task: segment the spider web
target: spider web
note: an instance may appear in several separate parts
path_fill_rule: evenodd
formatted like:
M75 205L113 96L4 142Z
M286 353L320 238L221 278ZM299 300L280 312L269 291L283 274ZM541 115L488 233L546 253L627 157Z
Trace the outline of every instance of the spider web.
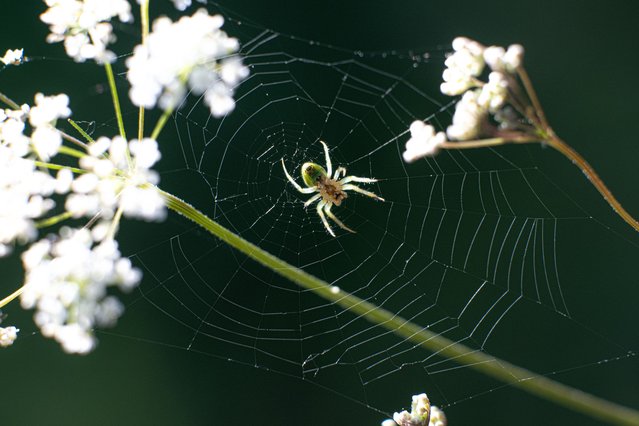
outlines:
M251 69L250 77L237 90L235 111L221 120L212 119L200 99L188 99L162 132L162 186L248 240L309 273L449 339L524 366L546 376L586 369L591 372L608 361L633 359L636 341L619 327L636 319L629 302L609 299L600 288L583 288L582 283L601 268L613 272L638 247L608 225L612 215L594 194L585 204L571 190L592 191L579 173L553 153L537 145L448 152L408 165L400 158L411 121L424 119L443 129L450 120L455 102L435 94L447 50L359 52L272 31L224 9L226 31L242 40L242 53ZM409 395L426 391L437 406L453 408L504 386L426 350L322 299L251 261L178 216L140 241L130 243L133 262L144 269L145 280L127 310L126 323L153 318L154 329L126 329L127 336L290 376L323 387L386 414L406 405ZM312 206L304 210L303 202L311 196L298 193L286 179L280 163L281 158L300 184L299 167L308 161L325 164L320 139L328 144L334 168L345 166L348 175L378 178L378 183L359 185L387 199L382 203L354 193L332 212L357 233L351 234L332 224L337 237L329 236ZM616 307L622 315L598 312L598 303ZM583 247L593 241L605 242L605 247ZM614 277L615 285L624 285L624 277ZM548 164L557 164L561 171L556 173ZM210 11L220 6L209 2Z

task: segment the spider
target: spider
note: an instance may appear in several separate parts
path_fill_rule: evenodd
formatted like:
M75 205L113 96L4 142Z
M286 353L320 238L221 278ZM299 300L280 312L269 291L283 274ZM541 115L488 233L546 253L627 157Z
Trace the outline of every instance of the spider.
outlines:
M371 192L362 189L349 182L373 183L378 179L353 176L346 176L340 179L341 175L346 175L346 170L343 166L337 168L331 179L332 165L327 145L322 141L320 141L324 149L326 165L326 169L316 163L308 162L304 163L301 168L301 176L307 187L303 189L288 173L282 157L282 167L288 180L300 193L307 194L317 193L304 203L304 208L319 200L316 210L324 226L331 236L335 237L335 234L328 222L326 216L343 229L352 233L356 232L348 227L331 212L332 205L339 206L347 196L347 190L357 192L380 201L385 201L384 199Z

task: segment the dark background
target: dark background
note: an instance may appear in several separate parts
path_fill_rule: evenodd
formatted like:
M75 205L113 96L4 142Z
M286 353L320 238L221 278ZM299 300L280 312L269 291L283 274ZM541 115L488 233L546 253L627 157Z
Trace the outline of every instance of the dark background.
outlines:
M632 1L445 2L407 1L393 3L374 1L235 1L221 4L269 29L348 48L375 51L417 49L434 51L462 33L490 45L518 42L526 47L526 65L556 131L590 161L629 212L639 212L639 199L635 196L639 170L637 83L639 26ZM12 348L0 352L3 366L3 424L257 424L360 425L377 424L385 417L370 407L304 381L185 350L184 343L170 339L146 342L146 336L158 336L170 322L134 303L113 333L99 333L100 347L87 357L67 356L55 344L40 337L16 307L4 308L11 316L7 323L25 324L21 338ZM638 346L637 315L633 305L639 295L636 265L638 240L634 232L621 222L571 165L557 155L544 157L544 171L596 218L592 222L569 222L561 228L560 265L575 321L564 321L556 315L533 309L509 320L506 327L495 335L489 350L507 360L540 372L556 372L552 378L630 406L639 407L639 367L635 356L599 363ZM77 117L97 99L108 109L107 97L96 95L104 78L89 64L73 67L63 59L62 47L45 45L46 28L36 17L45 9L40 2L11 2L3 5L0 49L25 47L29 57L47 56L48 60L0 73L0 89L15 99L29 101L36 90L65 91L78 99L72 107ZM456 400L446 409L451 425L491 424L504 425L549 424L600 424L509 387L498 389L496 383L488 393L468 392L471 398ZM122 242L134 254L146 241L164 241L174 233L135 223L143 238ZM20 280L19 263L3 259L3 293L11 292ZM560 344L569 339L586 340L595 335L603 336L583 345L590 352L577 357ZM475 375L463 369L456 387L472 386ZM398 382L394 400L411 401ZM104 108L94 120L105 122L110 111ZM444 385L453 383L452 376L445 376ZM431 93L435 95L438 82L433 80ZM523 348L540 348L541 355ZM169 224L180 228L179 218Z

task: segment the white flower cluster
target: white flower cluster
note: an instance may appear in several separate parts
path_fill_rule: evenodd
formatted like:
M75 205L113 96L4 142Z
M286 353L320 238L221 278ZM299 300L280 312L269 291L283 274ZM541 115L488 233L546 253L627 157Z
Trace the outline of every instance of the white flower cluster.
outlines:
M61 236L58 240L44 239L32 245L22 256L26 274L24 289L21 295L21 304L26 309L36 308L34 319L44 336L55 338L62 346L66 352L83 354L92 350L96 343L92 331L95 326L113 326L124 309L118 299L107 294L108 287L116 286L123 290L128 291L137 285L141 277L140 271L133 267L129 259L121 257L114 240L108 240L96 245L89 230L85 229L73 230L66 228L61 231Z
M442 410L435 406L431 406L431 412L429 426L446 426L447 424L447 419L444 412Z
M448 57L445 62L446 68L443 73L443 82L440 87L442 93L452 96L461 94L470 88L478 85L477 77L481 74L484 68L484 57L483 59L484 46L472 40L462 37L457 37L452 44L454 50L454 54Z
M50 43L63 41L67 54L78 62L83 62L88 59L94 60L98 63L113 62L117 56L106 47L114 41L113 28L109 21L116 16L123 22L128 22L132 20L130 4L127 0L44 0L50 8L41 15L41 20L48 25L51 32L46 39Z
M62 136L55 126L57 120L71 115L67 95L47 96L36 94L34 106L23 105L19 110L0 110L0 256L8 254L15 243L29 243L37 238L37 221L46 221L55 207L54 194L65 196L64 212L52 217L64 217L101 219L94 225L78 230L64 227L59 238L50 237L35 243L22 254L26 275L21 301L24 308L36 308L35 321L44 336L56 338L69 353L88 353L96 344L92 331L93 327L113 325L124 309L116 297L107 295L107 288L115 285L126 291L137 285L142 274L126 259L122 259L113 238L121 216L141 218L145 220L163 220L167 214L165 204L156 186L160 177L152 168L161 157L156 140L148 139L127 141L120 137L98 139L86 147L86 153L68 148L61 150ZM61 151L79 157L79 169L61 168L55 177L45 171L47 167L59 168L47 162ZM10 344L16 335L10 328L0 329L0 345ZM24 134L27 128L31 129L31 134Z
M8 110L0 111L0 257L9 254L14 242L25 243L34 239L37 233L34 221L52 209L55 204L49 197L58 190L55 180L49 174L36 169L36 165L32 157L33 153L44 159L56 153L60 145L60 135L52 126L58 118L69 116L70 112L66 95L47 97L41 94L36 94L36 106L31 108L24 104L20 110ZM33 129L30 137L24 134L27 118Z
M225 115L234 109L235 103L233 98L235 86L248 76L248 70L237 55L233 56L240 48L237 39L230 37L220 29L224 21L220 15L209 16L205 9L200 9L192 17L183 17L175 23L166 17L157 18L154 23L146 44L136 46L134 53L126 62L129 70L127 76L131 86L129 94L132 101L135 105L151 108L158 104L163 110L171 110L179 106L186 95L187 87L196 95L204 95L204 101L209 107L213 116L217 117Z
M522 64L524 51L521 45L511 45L507 50L498 46L486 47L477 42L464 37L458 37L452 42L454 53L445 60L446 68L443 73L443 82L440 87L442 93L452 96L463 95L456 106L451 125L447 128L446 133L441 132L435 133L435 128L420 121L413 122L410 127L411 137L406 144L406 149L403 155L405 162L412 162L420 158L436 154L439 147L449 139L463 141L474 139L491 133L491 124L488 119L492 115L499 124L499 129L511 129L517 126L517 118L512 108L507 105L510 95L509 86L515 79L515 73ZM479 79L487 64L491 69L486 82Z
M411 137L406 144L406 149L403 155L404 160L409 163L426 156L434 155L437 151L440 145L446 142L446 136L444 132L439 132L435 133L434 127L418 120L413 122L410 127Z
M121 209L124 216L144 219L148 221L161 221L167 216L164 202L155 186L159 181L158 173L150 169L161 157L156 140L151 139L133 140L128 143L121 137L117 136L112 139L104 137L97 139L89 148L89 155L80 159L80 166L87 172L73 180L69 171L63 179L69 183L72 193L67 197L65 208L76 217L91 217L99 213L102 219L107 220L113 218L116 210Z
M0 327L0 347L7 347L13 344L17 337L17 333L20 331L14 326L4 327Z
M46 160L56 155L62 143L62 138L59 132L55 128L56 121L60 118L66 118L70 116L71 111L68 107L69 98L64 94L47 97L40 93L35 95L35 105L30 109L29 116L29 122L34 129L31 135L32 144L35 152L39 158Z
M4 63L6 67L6 65L18 65L22 63L23 57L23 49L16 49L14 50L8 49L5 54L4 57L0 58L0 62Z
M445 62L447 67L444 71L443 76L444 82L441 86L441 91L448 95L458 95L463 94L462 99L457 104L452 124L447 130L448 137L455 140L467 140L475 138L482 134L490 114L498 114L507 102L509 94L509 81L513 80L513 75L522 64L524 51L522 45L512 45L506 50L502 47L497 46L485 47L475 41L462 37L458 37L453 42L454 53ZM486 64L493 71L489 74L487 83L478 79Z
M411 412L403 411L400 413L394 413L393 418L384 421L381 426L446 426L447 422L446 418L442 410L434 406L431 407L427 394L423 393L412 397Z

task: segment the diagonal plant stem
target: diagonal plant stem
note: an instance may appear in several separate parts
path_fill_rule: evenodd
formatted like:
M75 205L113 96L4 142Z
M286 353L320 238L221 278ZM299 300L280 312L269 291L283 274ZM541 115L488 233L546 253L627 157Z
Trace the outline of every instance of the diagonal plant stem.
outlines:
M622 205L614 196L601 179L589 163L575 150L558 137L551 131L546 143L569 159L572 163L579 167L593 185L618 215L627 223L637 231L639 231L639 223Z
M124 139L127 139L123 121L119 98L112 68L110 62L105 62L104 65L112 97L113 104L118 125L120 134Z
M171 194L159 190L169 208L191 220L223 241L261 264L302 287L379 326L388 329L397 335L441 356L472 368L489 376L560 405L612 424L623 425L639 425L639 412L562 384L446 338L425 328L411 322L389 311L331 285L278 258L239 236L211 219L187 203Z
M580 169L605 200L620 217L636 231L639 231L639 223L623 206L616 198L608 188L590 164L575 150L557 136L551 128L539 131L540 133L539 137L494 138L466 141L445 142L439 146L443 149L455 150L464 149L473 149L499 146L509 144L538 143L546 144L559 152L567 158Z

